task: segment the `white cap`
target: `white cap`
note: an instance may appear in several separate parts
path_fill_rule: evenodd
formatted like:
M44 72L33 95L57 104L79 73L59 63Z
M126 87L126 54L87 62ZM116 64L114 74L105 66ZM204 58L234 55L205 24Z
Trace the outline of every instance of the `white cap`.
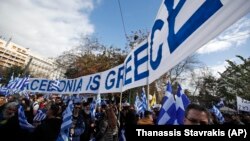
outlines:
M149 93L148 98L149 101L152 100L152 95L150 94Z
M159 108L160 109L162 105L160 104L155 104L151 107L154 108Z
M129 106L131 105L127 102L126 102L121 105L123 106Z

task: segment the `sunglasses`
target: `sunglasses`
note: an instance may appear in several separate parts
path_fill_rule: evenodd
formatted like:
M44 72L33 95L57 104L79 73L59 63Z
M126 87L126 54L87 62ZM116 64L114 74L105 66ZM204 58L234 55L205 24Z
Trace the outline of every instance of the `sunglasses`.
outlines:
M192 124L197 125L208 125L208 123L204 121L201 121L199 120L186 117L184 118L188 119Z
M74 108L81 108L81 106L79 105L75 105Z

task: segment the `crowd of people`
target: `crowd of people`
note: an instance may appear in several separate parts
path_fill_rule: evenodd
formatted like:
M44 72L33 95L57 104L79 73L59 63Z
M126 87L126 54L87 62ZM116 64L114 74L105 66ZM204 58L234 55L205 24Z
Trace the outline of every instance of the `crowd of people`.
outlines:
M68 103L63 101L59 96L52 96L46 99L43 94L36 94L28 98L21 96L10 95L7 97L0 95L0 128L1 140L3 139L15 141L15 140L36 141L54 141L59 137L62 122L63 112L66 108ZM143 115L137 113L133 105L123 105L120 109L118 104L110 102L102 104L96 107L95 114L91 114L91 101L85 101L78 99L73 100L74 107L72 113L72 124L69 130L68 138L72 141L88 141L92 140L99 141L117 141L122 130L125 130L125 136L127 141L133 140L132 136L129 136L129 128L138 125L157 125L157 119L160 108L153 108L144 112ZM220 124L212 113L206 108L196 104L189 104L185 111L185 115L183 121L183 125L211 125ZM225 122L222 124L241 125L245 125L250 123L250 119L249 115L240 116L237 114L224 114ZM34 126L34 130L28 130L20 128L18 113L18 107L22 104L27 121ZM38 121L35 117L40 110L46 113L46 118Z

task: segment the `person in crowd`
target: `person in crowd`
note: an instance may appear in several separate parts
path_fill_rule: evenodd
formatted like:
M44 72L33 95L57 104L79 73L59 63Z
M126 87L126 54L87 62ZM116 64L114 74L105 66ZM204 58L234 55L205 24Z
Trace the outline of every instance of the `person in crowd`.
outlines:
M106 111L106 107L107 109L106 105L102 105L101 108L101 118L100 116L99 120L96 121L96 134L93 136L95 136L95 140L98 141L102 141L111 140L112 138L112 137L111 133L107 134L108 124L108 119Z
M221 123L219 121L215 114L210 112L210 116L211 114L210 118L211 116L210 123L212 125L217 125Z
M160 108L156 107L157 108L153 108L153 114L154 112L153 117L154 124L157 124L157 120L160 112Z
M98 120L102 117L101 106L98 105L96 108L95 115L95 120Z
M33 116L35 116L40 107L40 102L41 104L44 100L43 94L37 94L36 96L36 100L32 105Z
M232 117L232 123L235 125L245 125L241 120L239 115L237 114L233 114Z
M2 113L5 105L6 104L6 100L5 95L0 93L0 113Z
M40 104L44 102L44 98L43 94L37 94L36 97L36 99L31 106L32 117L30 117L28 118L34 119L34 118L36 115L38 110L41 109ZM36 127L37 126L42 122L38 121L34 121L32 120L31 124L32 124Z
M12 95L8 95L7 97L7 101L8 103L13 102L18 102L18 95L14 94Z
M61 97L57 96L55 99L55 104L59 105L63 105L63 101L62 101Z
M249 125L250 123L250 115L244 114L242 116L242 121L245 125Z
M106 114L107 112L108 122L109 128L108 128L111 133L113 137L113 140L116 141L118 138L118 132L119 122L115 113L115 108L114 110L113 105L109 105L111 106L107 109Z
M30 102L30 100L26 98L22 98L21 100L21 104L23 107L25 114L26 117L28 122L31 123L33 123L33 117L34 117L32 112L34 111L31 111Z
M19 125L18 108L19 104L16 102L11 102L6 105L6 113L8 116L8 118L6 122L3 126L2 128L3 132L0 131L2 133L1 140L5 139L9 141L9 140L14 141L19 141L20 139L23 140L27 141L31 141L31 132L29 130L21 128L20 123ZM7 136L11 133L13 135L9 136Z
M112 108L105 105L102 105L102 116L97 125L96 133L95 137L96 141L112 141L117 140L118 135L118 131L117 118Z
M125 123L124 127L125 131L125 136L127 140L133 140L133 136L132 138L131 133L132 132L134 131L131 131L131 127L133 127L137 125L138 118L138 114L137 116L136 111L133 106L129 106L128 112L126 113L125 118Z
M7 121L15 115L17 111L17 107L18 103L16 102L10 102L9 104L8 102L4 108L2 113L0 113L0 126L2 126L7 123Z
M223 125L228 125L233 124L232 114L230 113L224 113L223 116L225 121L224 121Z
M72 118L72 125L70 131L70 136L72 139L72 141L80 141L80 135L84 132L85 128L85 125L82 112L83 112L82 109L82 105L80 100L75 100L74 102L74 106Z
M41 123L41 124L37 126L33 134L33 137L32 137L34 141L55 141L57 138L60 132L60 131L62 120L61 118L58 118L58 112L60 111L60 107L57 105L53 104L47 111L46 113L46 117L45 121Z
M145 111L144 113L144 117L138 120L137 124L140 125L154 125L153 113L149 111Z
M184 124L185 125L207 125L209 124L210 116L209 112L206 108L196 104L189 104L185 111Z
M90 110L90 103L88 102L84 102L83 105L83 111L82 113L85 126L85 129L83 133L81 134L80 139L82 141L89 141L92 137L94 133L95 123L94 125L94 120L92 120Z

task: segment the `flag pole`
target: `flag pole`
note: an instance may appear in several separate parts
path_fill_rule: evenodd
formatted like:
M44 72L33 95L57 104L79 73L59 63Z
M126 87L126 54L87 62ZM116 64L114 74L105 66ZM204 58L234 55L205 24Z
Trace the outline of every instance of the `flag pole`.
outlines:
M150 106L149 101L150 103L149 98L149 93L150 89L149 88L149 84L147 80L147 110L150 110Z
M118 119L120 119L120 113L122 105L122 92L120 92L120 96L119 109L119 115Z
M149 90L150 92L149 83L149 76L148 74L147 81L147 110L150 110L149 97ZM149 61L147 63L147 68L149 74ZM147 54L149 57L149 50L147 50ZM149 58L147 59L149 60Z
M123 73L122 78L123 76L122 80L120 92L120 99L119 103L118 116L118 120L121 125L120 121L120 117L122 116L120 116L122 108L122 100L123 90L124 78L123 80L124 76L125 70L124 72L125 68L123 65L123 70L122 75ZM119 128L120 128L120 127L119 126ZM119 139L119 138L118 137L118 139Z

